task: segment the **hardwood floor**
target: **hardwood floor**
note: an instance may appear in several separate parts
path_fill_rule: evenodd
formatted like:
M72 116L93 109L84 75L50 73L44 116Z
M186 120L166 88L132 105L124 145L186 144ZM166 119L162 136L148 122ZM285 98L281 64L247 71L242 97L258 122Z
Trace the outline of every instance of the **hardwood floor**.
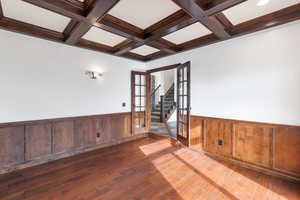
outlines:
M79 155L5 175L0 176L0 199L5 200L9 199L36 200L137 200L146 199L177 200L194 200L198 199L209 200L217 200L221 199L238 200L256 199L261 200L267 199L272 200L283 199L300 200L300 185L258 173L253 171L217 161L192 149L171 146L170 144L150 138L146 138L132 142Z

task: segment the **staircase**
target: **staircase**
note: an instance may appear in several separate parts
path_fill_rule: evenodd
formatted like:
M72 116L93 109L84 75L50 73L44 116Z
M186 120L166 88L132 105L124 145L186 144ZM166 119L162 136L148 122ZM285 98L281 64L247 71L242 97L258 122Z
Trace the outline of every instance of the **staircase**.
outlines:
M157 105L154 106L154 109L152 109L152 114L151 119L152 117L152 122L163 122L167 121L175 110L176 108L176 104L174 100L174 84L173 84L163 97L162 95Z

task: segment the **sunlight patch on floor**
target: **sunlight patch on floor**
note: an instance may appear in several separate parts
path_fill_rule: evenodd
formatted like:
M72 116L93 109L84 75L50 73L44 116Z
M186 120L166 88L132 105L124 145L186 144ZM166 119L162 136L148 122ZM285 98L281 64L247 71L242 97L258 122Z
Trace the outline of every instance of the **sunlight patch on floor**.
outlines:
M268 199L271 197L274 199L286 200L288 199L276 193L256 180L266 177L260 173L252 172L246 169L240 173L236 168L227 166L201 153L195 152L191 153L190 149L184 148L171 153L169 153L152 160L153 165L170 184L176 192L183 200L198 199L228 199L232 200L263 199ZM254 189L254 193L253 190L249 190L249 187Z
M248 172L244 174L235 171L236 168L234 166L232 169L217 161L205 155L194 152L193 155L185 149L182 149L173 153L175 157L189 167L189 170L195 171L195 177L205 180L208 184L218 190L224 195L230 199L269 199L270 196L277 199L284 200L288 199L274 192L268 188L258 183L257 179L266 177L260 173L252 172L246 169ZM249 191L249 187L251 188L255 188L255 192ZM260 196L263 192L264 197Z
M139 147L140 150L146 155L148 155L162 151L171 147L172 147L172 145L165 142L157 141L158 142L154 142L146 145L140 146Z

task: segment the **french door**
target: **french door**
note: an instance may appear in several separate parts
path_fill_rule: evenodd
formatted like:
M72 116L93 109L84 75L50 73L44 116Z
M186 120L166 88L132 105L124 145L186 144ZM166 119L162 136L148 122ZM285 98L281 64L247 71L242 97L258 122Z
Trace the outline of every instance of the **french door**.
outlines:
M183 144L187 146L189 146L190 119L190 62L188 62L178 66L177 71L177 139Z
M132 134L134 135L144 133L148 133L150 127L151 121L151 110L150 97L151 99L150 92L151 94L150 87L150 74L145 72L142 72L132 71L131 76L131 99L132 121Z

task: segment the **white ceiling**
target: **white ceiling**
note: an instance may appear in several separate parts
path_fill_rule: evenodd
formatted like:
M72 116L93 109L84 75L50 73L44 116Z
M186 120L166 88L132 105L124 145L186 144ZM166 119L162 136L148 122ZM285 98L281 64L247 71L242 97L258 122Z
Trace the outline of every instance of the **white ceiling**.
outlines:
M4 16L18 20L24 22L35 25L52 30L58 31L59 32L63 32L65 28L68 24L70 21L70 19L66 17L47 10L19 0L1 0L2 4Z
M113 34L104 30L94 27L93 27L82 37L85 39L92 41L110 46L112 46L112 47L120 43L126 39L127 38L122 37L118 35Z
M300 0L269 0L269 3L263 6L257 6L257 3L261 0L249 0L247 1L227 10L223 12L229 19L234 25L253 19L257 17L265 15L287 7L293 5L300 3Z
M146 56L159 51L158 49L145 45L142 46L137 48L130 51L130 52L138 54L144 56Z
M198 23L198 22L191 25L180 30L170 34L163 38L178 45L179 44L195 39L200 37L203 36L207 35L211 33L212 32L200 23Z
M145 29L150 26L181 9L170 0L122 0L108 13L114 16L132 24L140 28Z

